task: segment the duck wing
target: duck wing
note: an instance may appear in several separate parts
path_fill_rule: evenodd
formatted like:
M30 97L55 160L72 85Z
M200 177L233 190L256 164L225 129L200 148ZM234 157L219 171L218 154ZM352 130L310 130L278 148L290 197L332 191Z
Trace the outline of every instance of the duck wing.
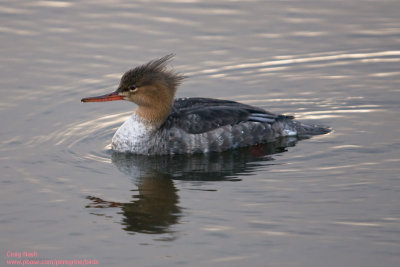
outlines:
M163 127L170 128L175 127L180 128L191 134L198 134L213 130L226 125L234 125L243 122L252 122L267 123L271 124L278 120L285 119L293 119L293 116L278 115L271 113L259 108L233 101L204 98L184 98L180 99L176 99L171 112L164 124Z

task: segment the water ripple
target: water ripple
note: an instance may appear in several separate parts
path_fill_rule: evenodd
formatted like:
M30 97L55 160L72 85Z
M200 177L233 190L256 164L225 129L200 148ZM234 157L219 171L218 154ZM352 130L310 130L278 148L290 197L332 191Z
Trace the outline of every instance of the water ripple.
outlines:
M210 68L192 72L187 74L191 76L208 75L216 75L228 72L243 72L247 70L266 71L269 69L274 72L276 67L289 66L297 64L310 63L319 63L324 62L324 67L325 67L349 60L358 60L363 63L374 62L384 62L389 59L392 62L400 62L400 50L394 50L392 51L386 51L363 53L340 53L332 54L332 52L323 54L311 54L307 56L298 57L296 56L281 56L280 59L276 60L248 63L241 63L239 64L222 66L217 68Z

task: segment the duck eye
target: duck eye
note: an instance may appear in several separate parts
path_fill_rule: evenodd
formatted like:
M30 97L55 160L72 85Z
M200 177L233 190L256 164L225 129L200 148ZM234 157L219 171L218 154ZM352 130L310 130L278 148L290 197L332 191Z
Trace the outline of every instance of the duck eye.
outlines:
M136 91L137 89L137 87L133 85L132 84L129 88L129 91L132 92Z

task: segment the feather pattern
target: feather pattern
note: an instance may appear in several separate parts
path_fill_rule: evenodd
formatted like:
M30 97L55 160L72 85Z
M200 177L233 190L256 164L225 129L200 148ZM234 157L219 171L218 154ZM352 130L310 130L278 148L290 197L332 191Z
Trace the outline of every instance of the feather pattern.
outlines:
M137 154L153 155L158 154L174 154L218 152L273 141L282 136L294 136L305 137L312 135L327 133L329 129L321 126L313 125L307 125L293 119L293 116L277 115L252 106L231 101L203 98L186 98L184 99L176 99L171 112L163 124L159 127L150 124L134 113L116 132L112 141L112 148L121 152L131 152Z
M293 116L277 115L259 108L233 101L204 98L181 98L175 100L172 111L164 123L163 127L167 128L176 127L180 128L190 134L198 134L210 131L223 126L228 125L232 126L244 122L255 122L272 124L278 120L287 119L293 119Z

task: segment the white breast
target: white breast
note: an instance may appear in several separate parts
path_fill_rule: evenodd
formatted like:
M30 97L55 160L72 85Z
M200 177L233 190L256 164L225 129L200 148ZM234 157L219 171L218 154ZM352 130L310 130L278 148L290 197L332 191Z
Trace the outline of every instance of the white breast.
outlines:
M123 123L113 136L112 141L112 149L121 152L129 152L141 154L146 154L148 149L148 143L155 129L150 125L146 123L139 117L134 113L128 120Z

